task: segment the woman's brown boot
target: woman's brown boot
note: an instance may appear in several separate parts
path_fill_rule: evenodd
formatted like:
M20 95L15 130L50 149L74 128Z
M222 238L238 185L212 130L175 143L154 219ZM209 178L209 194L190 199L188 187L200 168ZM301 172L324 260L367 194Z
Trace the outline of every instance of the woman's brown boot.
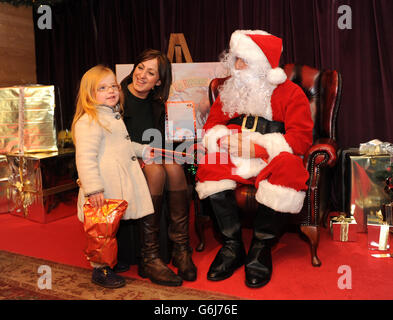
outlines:
M183 280L190 281L195 281L197 277L197 269L192 260L192 249L189 244L189 203L187 190L183 190L181 191L169 191L169 211L170 220L168 233L170 238L174 244L172 255L173 259L172 260L173 265L178 268L178 274Z
M155 209L155 213L144 217L140 219L141 248L142 260L138 269L138 273L141 277L150 279L154 283L167 286L178 286L182 285L182 281L181 277L175 274L161 259L159 255L159 226L162 196L152 196L153 204Z

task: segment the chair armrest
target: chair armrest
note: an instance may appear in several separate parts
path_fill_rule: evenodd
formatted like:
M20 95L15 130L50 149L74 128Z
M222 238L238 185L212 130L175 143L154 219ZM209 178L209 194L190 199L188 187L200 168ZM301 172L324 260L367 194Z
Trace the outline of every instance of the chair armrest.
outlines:
M320 189L322 181L322 169L328 167L333 167L337 160L337 145L335 141L331 139L325 138L316 141L310 148L304 156L303 162L310 175L308 186L307 200L306 207L307 207L306 214L301 222L302 225L313 226L319 225L320 217L320 195L321 191Z
M323 138L316 141L304 155L303 162L309 172L312 166L324 167L326 166L333 167L337 161L337 144L334 139L327 138Z

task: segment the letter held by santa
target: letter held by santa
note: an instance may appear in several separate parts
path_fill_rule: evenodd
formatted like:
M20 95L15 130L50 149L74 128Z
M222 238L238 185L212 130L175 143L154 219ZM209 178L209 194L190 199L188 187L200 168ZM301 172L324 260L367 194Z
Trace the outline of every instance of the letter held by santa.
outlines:
M313 136L313 122L311 116L309 101L300 87L288 80L283 70L278 67L282 49L282 40L264 31L238 30L231 35L229 51L223 60L230 66L231 75L219 89L219 95L212 106L204 128L203 144L207 152L198 165L196 190L201 200L224 190L235 189L238 184L254 184L257 190L256 200L278 212L297 213L302 209L309 175L303 164L302 157L311 145ZM251 157L247 152L236 154L223 147L229 140L236 141L240 133L243 150L250 150L249 145L255 145L255 156ZM245 63L246 68L236 68L236 62L240 59Z

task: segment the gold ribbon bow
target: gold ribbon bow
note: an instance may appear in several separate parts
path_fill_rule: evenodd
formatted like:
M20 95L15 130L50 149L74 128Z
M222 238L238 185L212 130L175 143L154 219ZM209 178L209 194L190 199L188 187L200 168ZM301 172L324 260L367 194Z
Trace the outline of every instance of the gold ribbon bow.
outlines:
M344 215L340 215L332 218L332 221L338 223L340 223L340 241L348 241L349 225L349 223L351 223L353 219L352 217L348 218Z
M24 216L27 217L28 215L28 207L34 202L34 198L35 190L31 186L31 181L28 179L24 180L24 174L23 170L25 161L25 159L23 155L19 157L18 175L15 171L9 178L9 183L11 187L14 187L17 191L16 199L12 199L15 201L16 205L23 208Z

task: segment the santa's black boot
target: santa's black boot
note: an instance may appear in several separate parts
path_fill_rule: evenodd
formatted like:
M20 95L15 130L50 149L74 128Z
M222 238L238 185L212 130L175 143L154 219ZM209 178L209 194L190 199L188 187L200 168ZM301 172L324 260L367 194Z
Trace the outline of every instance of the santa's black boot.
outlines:
M209 198L217 223L218 230L222 237L223 245L217 254L209 269L207 276L208 280L216 281L223 280L230 277L234 272L237 269L243 265L245 260L245 251L242 239L241 228L237 206L233 190L227 190L211 195Z
M277 244L280 238L285 231L288 223L289 214L277 212L265 206L260 204L258 208L254 222L253 238L247 256L245 264L245 282L248 287L253 288L258 288L267 284L271 278L273 269L271 249L276 244Z

